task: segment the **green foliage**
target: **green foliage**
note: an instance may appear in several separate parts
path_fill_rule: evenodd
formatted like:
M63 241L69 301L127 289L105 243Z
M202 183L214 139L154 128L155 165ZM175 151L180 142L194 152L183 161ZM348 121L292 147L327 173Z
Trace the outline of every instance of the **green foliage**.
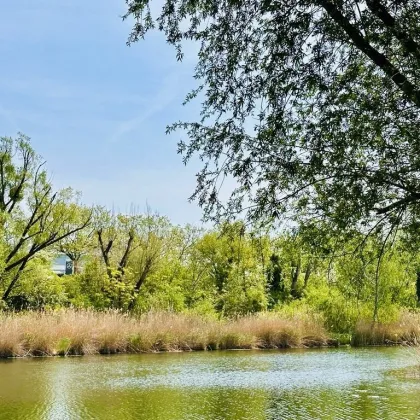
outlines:
M40 309L44 310L53 309L57 309L63 306L67 303L67 296L61 280L58 276L51 272L50 265L51 254L44 254L34 259L28 264L27 269L22 274L19 283L15 289L13 295L8 303L13 309Z
M158 13L152 15L149 0L127 0L126 17L135 21L127 43L132 44L143 38L149 30L157 28L176 49L177 59L182 59L182 44L195 41L199 47L194 77L199 86L187 96L186 103L200 97L201 112L199 121L174 123L167 131L179 129L187 139L178 145L185 162L198 155L203 165L197 176L197 186L193 196L203 208L205 218L218 221L244 213L251 221L298 220L305 226L315 220L343 233L355 230L369 232L375 225L389 228L402 227L411 232L413 226L417 226L420 209L419 181L420 177L419 143L420 115L420 8L417 0L360 0L280 0L276 1L248 0L238 2L166 0ZM233 179L235 187L228 199L222 185L227 176Z
M394 246L387 249L379 263L379 275L377 279L379 242L374 238L367 238L363 247L355 250L360 238L339 245L328 252L319 249L298 230L278 234L247 231L242 224L223 224L217 229L206 231L188 227L172 226L165 221L165 230L153 232L153 245L147 248L147 236L138 236L122 272L118 265L107 266L98 248L87 248L80 273L59 278L51 273L49 269L53 253L44 253L33 259L23 273L11 303L17 309L44 309L65 306L103 310L112 308L139 313L154 311L182 312L217 317L233 317L270 310L289 317L320 317L329 331L339 334L351 334L361 320L372 319L374 312L381 322L393 322L403 308L415 308L417 304L416 287L418 267L417 256L404 247L404 242L398 240ZM135 290L143 258L151 249L155 252L152 266L139 289ZM126 230L113 232L114 238L121 237L120 246L117 239L113 244L114 261L119 261L127 242L123 240Z

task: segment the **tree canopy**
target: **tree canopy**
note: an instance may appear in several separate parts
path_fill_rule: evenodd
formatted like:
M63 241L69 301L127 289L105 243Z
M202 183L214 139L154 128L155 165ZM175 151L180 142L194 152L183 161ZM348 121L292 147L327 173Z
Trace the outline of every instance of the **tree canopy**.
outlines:
M189 140L180 142L179 149L186 162L197 154L203 162L193 197L205 209L205 218L214 219L245 212L251 221L287 217L303 219L323 219L342 230L355 227L369 231L375 226L417 227L420 208L420 9L418 0L202 0L166 0L159 14L154 17L148 0L127 0L126 18L135 18L128 44L132 44L157 27L176 48L178 60L183 58L182 46L185 41L194 40L200 45L195 73L199 86L187 96L187 101L203 97L200 121L174 123L168 130L182 129ZM237 185L226 202L219 197L220 187L226 177L233 177Z

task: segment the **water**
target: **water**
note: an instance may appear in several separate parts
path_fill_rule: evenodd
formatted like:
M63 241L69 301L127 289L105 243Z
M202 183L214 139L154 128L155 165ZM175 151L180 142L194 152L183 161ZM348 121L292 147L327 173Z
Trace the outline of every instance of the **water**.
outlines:
M176 419L182 420L195 419L253 419L420 419L420 380L408 378L403 372L412 372L417 359L408 350L399 348L373 348L369 349L340 349L273 351L237 351L121 356L104 356L9 360L0 362L0 419L38 420L43 419Z

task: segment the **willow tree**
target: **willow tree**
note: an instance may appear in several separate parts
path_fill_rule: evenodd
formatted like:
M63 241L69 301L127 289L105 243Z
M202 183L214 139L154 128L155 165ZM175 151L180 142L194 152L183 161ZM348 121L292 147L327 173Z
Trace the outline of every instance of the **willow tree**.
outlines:
M209 220L245 212L250 220L282 217L323 218L342 230L355 226L369 230L381 224L391 227L417 223L420 207L420 8L417 0L166 0L159 14L154 17L148 0L127 0L126 18L135 20L128 44L134 43L155 27L165 34L168 42L175 46L178 60L183 58L182 46L185 41L195 40L200 47L195 73L199 86L187 96L187 101L203 97L200 121L176 123L167 129L183 129L187 139L179 144L179 151L186 162L197 154L204 163L197 177L197 186L192 198L198 200ZM236 186L229 199L222 201L218 190L225 177L233 177Z

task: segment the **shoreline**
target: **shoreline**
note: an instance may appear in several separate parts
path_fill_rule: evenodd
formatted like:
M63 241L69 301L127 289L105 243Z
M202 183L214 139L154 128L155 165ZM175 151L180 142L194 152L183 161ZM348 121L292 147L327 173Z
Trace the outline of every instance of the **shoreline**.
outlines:
M70 353L66 354L47 354L43 355L39 354L32 354L16 356L0 356L0 361L11 360L23 360L34 359L53 358L84 357L107 356L124 356L147 355L172 354L203 353L208 352L212 353L225 352L252 352L279 351L302 350L306 351L336 349L363 349L386 348L407 348L408 345L402 344L381 344L358 346L347 344L310 346L302 347L261 348L263 347L249 348L234 348L212 349L177 350L144 351L138 352L103 352L83 354ZM419 348L420 346L408 346L411 348Z

